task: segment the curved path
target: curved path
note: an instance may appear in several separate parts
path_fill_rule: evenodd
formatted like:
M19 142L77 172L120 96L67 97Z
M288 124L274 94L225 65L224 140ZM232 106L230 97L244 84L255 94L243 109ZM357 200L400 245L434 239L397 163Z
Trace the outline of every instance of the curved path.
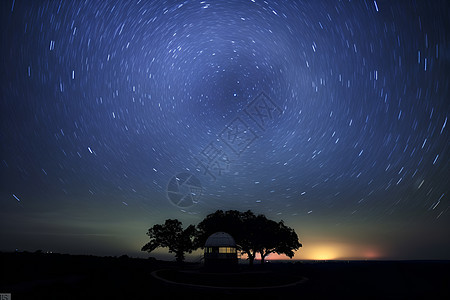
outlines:
M254 290L271 289L275 289L291 287L304 283L309 280L305 277L303 277L298 281L291 283L282 285L270 286L252 287L230 286L220 286L202 285L187 283L177 282L166 279L156 274L161 271L167 270L169 269L161 269L152 272L151 274L153 277L166 283L181 286L199 288L213 289L234 290Z

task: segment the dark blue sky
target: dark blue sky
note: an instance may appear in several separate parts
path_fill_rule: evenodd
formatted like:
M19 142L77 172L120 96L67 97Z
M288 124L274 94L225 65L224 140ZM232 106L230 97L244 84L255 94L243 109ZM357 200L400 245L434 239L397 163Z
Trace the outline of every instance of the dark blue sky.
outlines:
M1 177L0 190L1 250L46 250L72 253L137 255L146 238L146 229L171 217L194 224L216 209L252 210L277 220L282 219L297 232L304 247L294 258L450 259L449 146L450 5L445 1L217 1L15 1L1 3Z

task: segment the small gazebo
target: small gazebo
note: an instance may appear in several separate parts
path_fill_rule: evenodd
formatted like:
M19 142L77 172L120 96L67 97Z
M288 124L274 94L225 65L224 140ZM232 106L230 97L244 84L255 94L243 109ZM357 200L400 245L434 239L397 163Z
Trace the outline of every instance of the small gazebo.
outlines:
M232 267L237 266L238 261L235 241L233 237L227 233L223 232L216 232L208 237L206 241L205 246L204 259L206 267Z

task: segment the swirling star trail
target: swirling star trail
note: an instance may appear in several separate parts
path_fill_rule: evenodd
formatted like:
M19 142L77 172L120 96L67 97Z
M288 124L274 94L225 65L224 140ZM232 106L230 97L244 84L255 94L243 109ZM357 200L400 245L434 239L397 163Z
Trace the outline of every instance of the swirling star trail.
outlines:
M127 253L138 255L147 228L168 218L178 218L186 224L199 222L205 215L219 209L252 210L277 220L283 219L297 231L304 246L295 258L359 258L450 259L449 177L450 35L449 3L445 1L266 1L253 0L191 1L13 1L1 3L1 175L0 206L2 250L27 249L48 249L61 252L102 254ZM181 173L192 174L202 186L189 205L178 205L167 196L171 180ZM223 169L212 168L206 173L198 159L213 159L222 158ZM233 149L227 130L242 127L240 149ZM265 121L245 110L256 108L261 115L263 105L252 107L259 95L265 95Z

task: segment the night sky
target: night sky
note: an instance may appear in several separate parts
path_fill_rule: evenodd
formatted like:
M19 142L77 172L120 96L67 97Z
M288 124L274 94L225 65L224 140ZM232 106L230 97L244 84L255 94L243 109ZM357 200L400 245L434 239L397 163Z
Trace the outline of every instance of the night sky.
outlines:
M0 212L0 251L48 251L78 254L148 256L139 250L148 240L146 229L171 217L181 220L184 225L195 224L217 209L252 210L294 228L303 244L294 259L450 259L449 163L450 55L450 5L448 1L282 1L240 0L200 1L1 1Z

